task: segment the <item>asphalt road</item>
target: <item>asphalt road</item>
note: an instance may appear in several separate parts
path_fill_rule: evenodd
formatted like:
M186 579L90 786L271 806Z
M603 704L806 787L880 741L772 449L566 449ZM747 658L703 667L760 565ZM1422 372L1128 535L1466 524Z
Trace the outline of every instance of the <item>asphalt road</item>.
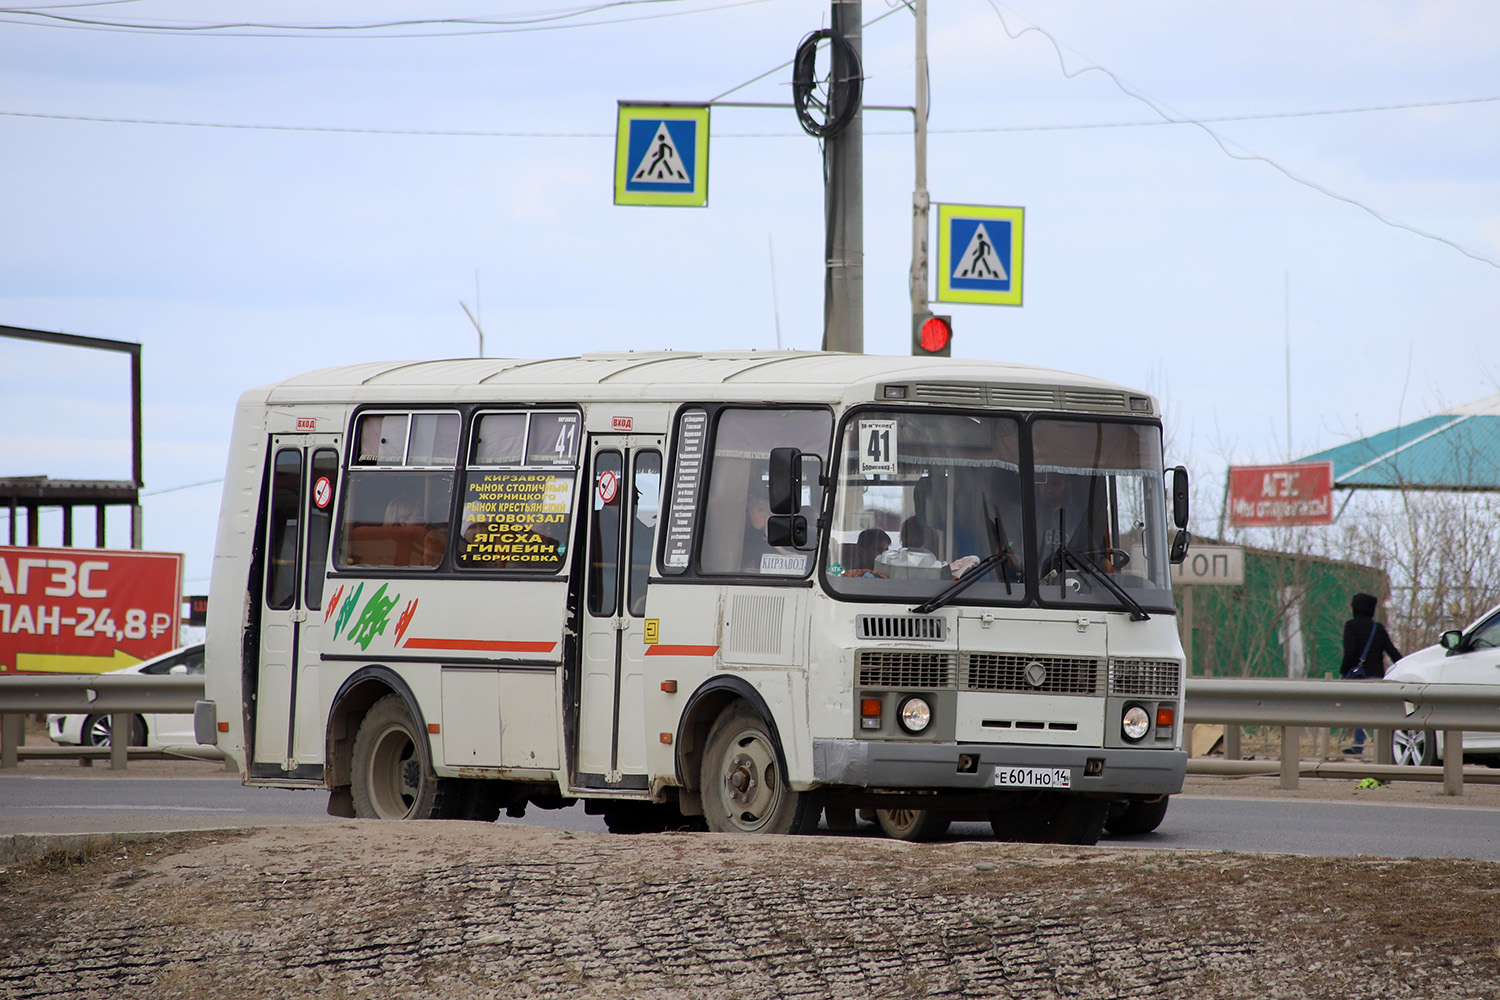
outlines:
M1159 849L1244 851L1326 856L1451 857L1500 862L1500 810L1447 803L1437 804L1331 801L1308 798L1221 796L1194 791L1174 798L1166 819L1156 833L1135 837L1105 837L1109 845ZM152 777L133 765L130 775L20 772L0 776L0 834L152 831L341 822L325 813L326 793L320 791L246 788L231 775ZM584 832L605 832L602 820L576 807L562 811L531 809L523 820L500 820ZM987 839L991 834L986 824L956 824L949 839ZM875 828L864 824L861 831L872 836Z

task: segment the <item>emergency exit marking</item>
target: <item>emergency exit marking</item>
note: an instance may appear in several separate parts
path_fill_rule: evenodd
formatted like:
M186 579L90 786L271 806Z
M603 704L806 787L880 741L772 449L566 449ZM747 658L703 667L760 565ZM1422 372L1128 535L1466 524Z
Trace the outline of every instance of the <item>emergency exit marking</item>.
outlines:
M644 623L644 644L654 644L659 643L659 619L646 619Z

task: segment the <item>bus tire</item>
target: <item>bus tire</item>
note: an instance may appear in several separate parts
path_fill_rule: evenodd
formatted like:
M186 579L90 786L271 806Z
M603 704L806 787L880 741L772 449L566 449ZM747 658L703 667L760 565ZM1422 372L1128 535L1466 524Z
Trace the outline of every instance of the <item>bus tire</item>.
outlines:
M1138 800L1111 804L1105 823L1105 829L1110 833L1116 835L1138 835L1153 832L1164 819L1169 805L1169 795L1154 801Z
M947 816L931 810L917 809L878 809L875 814L877 823L885 835L893 839L915 842L936 840L948 831L951 821Z
M394 693L375 702L359 725L353 748L351 789L356 815L361 818L388 819L426 819L443 817L449 790L446 782L436 776L432 769L427 742L402 698Z
M766 722L746 702L738 701L728 707L713 724L706 743L701 780L704 817L711 832L730 833L800 834L815 831L822 808L813 792L796 792L786 781L783 755Z
M990 823L996 837L1006 841L1079 845L1095 845L1102 835L1110 806L1108 801L1052 791L1041 791L1018 800L1010 808L990 813Z

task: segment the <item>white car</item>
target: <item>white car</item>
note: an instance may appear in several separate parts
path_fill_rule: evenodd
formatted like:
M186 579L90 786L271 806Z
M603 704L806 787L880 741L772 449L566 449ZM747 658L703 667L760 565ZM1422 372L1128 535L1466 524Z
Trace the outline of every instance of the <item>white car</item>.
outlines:
M1438 644L1426 647L1399 660L1388 669L1385 679L1413 683L1500 684L1500 605L1465 629L1444 631ZM1392 736L1392 749L1396 763L1406 765L1434 765L1446 756L1441 733L1428 730L1395 730ZM1490 764L1500 763L1500 732L1464 732L1462 754Z
M142 715L133 715L130 745L155 747L177 745L197 745L192 713L151 713ZM111 715L52 714L48 716L48 731L53 743L90 746L109 746L111 742ZM110 673L160 675L202 675L204 671L204 644L197 643Z

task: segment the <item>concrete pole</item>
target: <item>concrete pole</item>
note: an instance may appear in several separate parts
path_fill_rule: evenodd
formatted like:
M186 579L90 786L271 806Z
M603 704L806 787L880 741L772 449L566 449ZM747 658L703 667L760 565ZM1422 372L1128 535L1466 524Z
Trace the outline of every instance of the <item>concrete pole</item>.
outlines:
M914 0L916 43L913 224L910 290L913 323L928 310L928 272L929 194L927 188L927 122L929 105L927 43L927 0Z
M825 326L823 349L863 354L862 110L856 109L847 127L824 143L825 191ZM862 56L862 0L832 0L831 30L846 39L856 56ZM847 66L838 46L831 46L830 78L835 82L859 71L858 66Z

